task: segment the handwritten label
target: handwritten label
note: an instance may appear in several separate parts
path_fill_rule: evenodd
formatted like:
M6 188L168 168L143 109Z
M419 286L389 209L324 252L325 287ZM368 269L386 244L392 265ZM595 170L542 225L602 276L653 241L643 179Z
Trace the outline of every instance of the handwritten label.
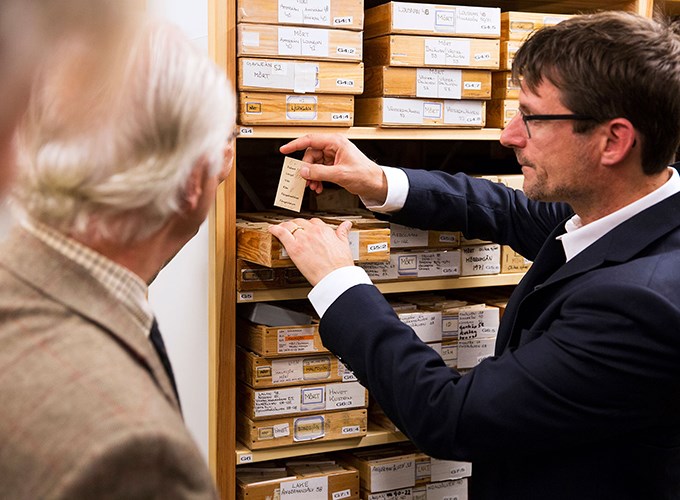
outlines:
M462 100L460 101L450 100L445 101L444 120L445 124L452 124L470 126L482 126L484 122L484 106L483 101L478 101Z
M279 329L277 332L278 337L277 342L277 353L280 354L289 353L312 352L317 350L314 344L314 328L309 327L307 328L285 329Z
M415 460L413 457L408 459L396 461L389 463L373 465L370 468L370 482L372 490L388 490L414 486L415 482Z
M452 99L461 99L461 93L462 71L454 69L418 68L416 75L416 93L417 97L426 97Z
M461 40L427 37L425 41L425 47L424 62L426 66L455 66L466 67L470 66L470 40Z
M322 29L291 27L278 27L278 55L328 57L328 30Z
M299 172L300 168L304 163L291 157L286 157L283 165L275 198L274 205L283 208L297 212L300 212L303 197L306 185L305 179L301 177Z
M328 494L328 476L323 475L319 477L299 479L291 481L281 482L280 491L280 500L317 500L320 498L327 498Z

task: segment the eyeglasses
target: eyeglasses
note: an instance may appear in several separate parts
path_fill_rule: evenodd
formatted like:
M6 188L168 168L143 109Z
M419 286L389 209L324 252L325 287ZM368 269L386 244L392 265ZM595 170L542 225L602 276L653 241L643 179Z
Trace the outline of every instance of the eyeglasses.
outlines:
M552 121L575 120L580 121L595 120L595 118L587 115L575 114L541 114L529 115L519 110L519 112L526 128L528 138L531 138L531 131L529 125L529 121Z

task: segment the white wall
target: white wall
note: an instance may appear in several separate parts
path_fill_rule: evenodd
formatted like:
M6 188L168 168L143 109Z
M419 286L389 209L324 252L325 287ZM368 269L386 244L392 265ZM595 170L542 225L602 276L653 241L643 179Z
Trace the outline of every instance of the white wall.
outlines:
M173 365L186 423L207 460L208 451L208 228L206 222L199 232L161 272L150 287L149 300L156 314ZM150 14L170 20L181 27L198 46L208 52L208 9L207 0L147 0L147 8Z

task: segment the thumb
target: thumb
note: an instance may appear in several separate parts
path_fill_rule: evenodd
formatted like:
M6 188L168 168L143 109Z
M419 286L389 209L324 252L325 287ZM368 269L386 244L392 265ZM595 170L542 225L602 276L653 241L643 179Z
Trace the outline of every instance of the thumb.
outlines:
M336 230L336 234L338 238L345 242L349 241L348 240L348 236L352 226L352 222L350 221L345 221L340 224Z

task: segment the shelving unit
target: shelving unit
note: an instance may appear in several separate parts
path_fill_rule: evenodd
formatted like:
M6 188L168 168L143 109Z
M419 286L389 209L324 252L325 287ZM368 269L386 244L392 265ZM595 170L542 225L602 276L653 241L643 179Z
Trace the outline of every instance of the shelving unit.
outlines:
M272 301L305 298L309 288L301 288L248 292L247 296L236 292L236 239L235 235L236 203L236 175L233 171L218 191L215 204L210 215L209 338L209 463L222 497L231 500L235 497L235 469L238 464L381 444L406 440L402 434L368 426L370 432L363 438L290 446L270 450L250 451L237 444L235 437L235 323L237 302ZM349 128L242 126L237 140L292 139L311 132L344 133L349 139L396 140L498 141L501 129L466 130L353 127ZM545 0L490 1L484 0L457 1L440 0L432 3L445 3L482 6L502 6L502 10L517 10L552 13L574 13L599 9L628 10L647 16L653 15L654 0L618 1L573 0L557 2ZM236 81L236 0L208 0L209 12L209 48L211 56L226 72L232 82ZM518 284L521 274L442 279L378 284L378 288L385 293L511 285ZM680 15L680 1L657 2L668 15ZM387 0L365 0L366 8L382 3Z

